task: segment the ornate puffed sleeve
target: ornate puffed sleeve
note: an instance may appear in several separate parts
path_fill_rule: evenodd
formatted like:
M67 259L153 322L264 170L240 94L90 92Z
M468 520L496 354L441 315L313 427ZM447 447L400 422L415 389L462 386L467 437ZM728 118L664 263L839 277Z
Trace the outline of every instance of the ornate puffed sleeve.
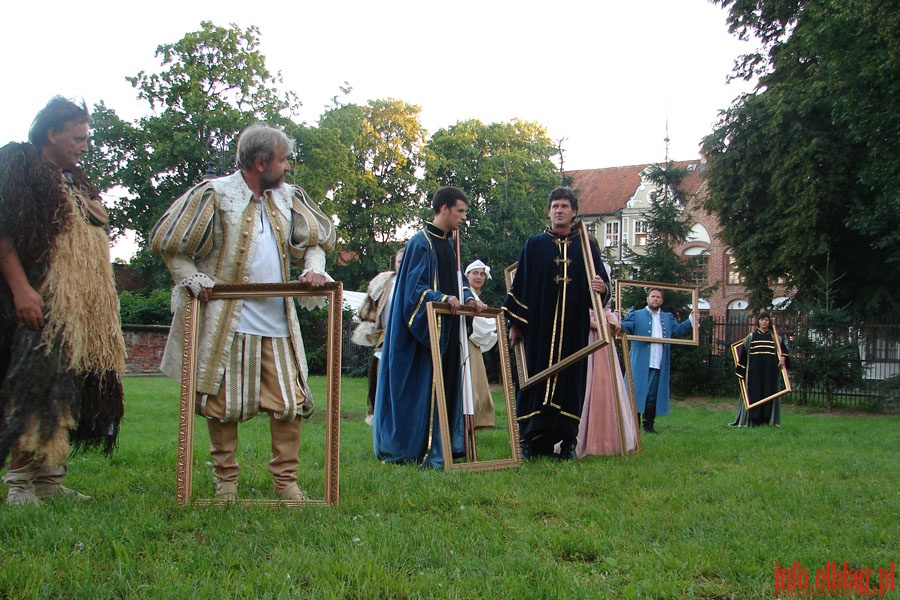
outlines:
M290 245L291 260L294 264L303 265L302 276L308 273L323 274L329 283L334 280L325 270L325 253L333 250L336 236L333 223L313 202L307 193L297 185L294 189L291 219L292 223ZM324 306L324 298L297 298L298 305L309 310Z
M325 253L333 250L335 243L335 232L333 223L313 202L308 195L302 188L296 187L294 191L292 211L292 227L290 245L292 262L304 265L304 272L313 272L325 274Z
M493 348L497 341L498 337L495 318L475 317L472 320L472 332L469 337L479 347L482 352L486 352Z
M214 249L213 220L215 209L215 194L212 186L208 183L203 183L191 189L173 203L163 215L151 232L150 239L151 249L162 256L172 274L174 282L178 283L198 273L195 261L209 254Z

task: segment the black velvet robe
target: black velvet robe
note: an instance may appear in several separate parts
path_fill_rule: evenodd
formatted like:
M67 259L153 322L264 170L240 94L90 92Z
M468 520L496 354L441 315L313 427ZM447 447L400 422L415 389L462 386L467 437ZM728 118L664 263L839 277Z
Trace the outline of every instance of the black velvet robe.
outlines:
M503 306L511 325L517 325L525 335L525 355L529 375L534 375L586 346L590 327L591 290L586 275L578 226L570 234L563 236L548 231L528 239L519 255L514 281ZM539 441L543 447L564 440L574 440L577 434L586 386L586 357L544 381L517 393L517 418L522 440ZM591 251L596 273L606 280L607 288L604 303L610 294L609 280L596 243L591 239Z

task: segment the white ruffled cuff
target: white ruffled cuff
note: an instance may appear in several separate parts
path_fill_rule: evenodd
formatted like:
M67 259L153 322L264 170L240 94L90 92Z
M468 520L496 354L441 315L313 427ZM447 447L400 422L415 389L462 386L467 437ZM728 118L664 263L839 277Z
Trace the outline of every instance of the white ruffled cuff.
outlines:
M182 290L187 287L196 298L199 295L201 287L214 287L215 283L210 277L205 274L198 272L186 277L179 283L173 287L170 299L170 306L172 313L178 312L176 311L185 305L185 297Z
M303 274L310 273L315 273L327 275L325 271L326 259L325 251L319 246L314 246L307 249L305 256Z
M194 296L199 296L201 288L213 288L215 284L214 280L206 274L199 272L197 272L183 279L178 285L178 287L186 287L190 289Z

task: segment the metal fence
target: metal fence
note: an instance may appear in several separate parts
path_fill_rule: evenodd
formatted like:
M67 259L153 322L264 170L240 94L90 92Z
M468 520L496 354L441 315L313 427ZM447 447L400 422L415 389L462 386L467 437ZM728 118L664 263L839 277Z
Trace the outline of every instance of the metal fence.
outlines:
M851 388L835 390L832 396L833 406L885 412L900 412L900 321L884 320L858 323L840 332L845 339L852 340L857 349L855 359L862 368L863 378ZM705 384L707 393L718 395L737 395L737 384L733 372L733 361L730 348L732 343L744 338L752 329L745 319L729 321L723 318L704 317L701 321L701 348L680 351L682 355L693 351L692 370L699 371L691 376L677 376L673 365L673 392L684 394L694 393ZM825 388L815 382L805 385L793 380L793 392L784 397L782 401L811 406L824 406L826 402ZM806 323L799 317L777 315L775 319L779 333L791 343L806 329ZM705 355L705 369L697 367L698 359ZM792 353L791 360L800 361L805 357ZM683 355L680 362L685 362ZM673 350L678 353L680 348Z
M858 359L864 374L859 384L850 389L838 389L832 396L833 406L879 412L900 413L900 321L868 321L853 326L847 334L855 341L858 349ZM738 398L737 380L733 373L734 366L730 348L732 343L744 338L752 328L746 320L727 320L723 318L703 317L700 324L700 347L673 346L672 391L678 396L702 395ZM371 358L372 348L358 346L349 340L355 324L345 313L342 338L342 373L352 376L365 376ZM781 398L783 402L812 406L826 406L825 389L814 384L805 386L794 380L792 393ZM775 318L779 333L792 342L803 329L802 319L778 314ZM499 381L499 368L495 360L496 352L484 355L489 378L493 382ZM792 356L792 360L803 360L801 356Z

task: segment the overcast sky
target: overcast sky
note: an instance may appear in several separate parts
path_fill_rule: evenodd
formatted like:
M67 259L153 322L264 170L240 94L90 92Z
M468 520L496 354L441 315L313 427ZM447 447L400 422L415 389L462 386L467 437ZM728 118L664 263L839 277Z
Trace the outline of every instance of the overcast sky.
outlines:
M423 0L371 2L330 0L265 3L224 1L206 2L159 0L146 3L95 1L51 2L17 2L5 7L0 42L4 105L0 122L0 142L25 139L33 116L54 93L82 97L91 105L101 100L125 118L133 119L149 112L124 77L161 68L155 48L199 29L202 19L219 25L258 26L268 67L283 74L285 88L295 91L305 105L300 119L313 124L345 80L353 86L352 102L391 97L421 106L423 126L431 133L465 119L476 118L488 123L520 118L545 124L552 139L566 138L566 168L592 168L658 161L664 157L665 126L668 117L671 159L697 158L699 140L710 131L718 113L747 86L724 83L735 58L750 48L726 31L724 10L706 0L557 0L552 2L485 0L436 3Z
M726 31L725 10L704 0L580 0L461 0L440 4L426 0L256 2L224 0L209 2L158 0L144 3L98 0L67 1L7 3L0 28L0 70L4 97L0 120L0 143L25 140L35 113L55 94L84 98L90 107L101 100L129 121L150 112L124 77L160 69L156 46L177 41L207 19L220 26L259 27L268 69L282 72L284 89L296 91L304 105L300 120L313 124L345 80L354 88L347 101L362 103L375 98L396 98L422 107L421 121L429 133L473 117L488 123L518 118L543 124L553 140L565 139L565 168L576 169L629 165L664 160L667 120L670 159L697 159L700 139L710 132L719 111L749 87L742 82L725 85L735 58L751 49Z

